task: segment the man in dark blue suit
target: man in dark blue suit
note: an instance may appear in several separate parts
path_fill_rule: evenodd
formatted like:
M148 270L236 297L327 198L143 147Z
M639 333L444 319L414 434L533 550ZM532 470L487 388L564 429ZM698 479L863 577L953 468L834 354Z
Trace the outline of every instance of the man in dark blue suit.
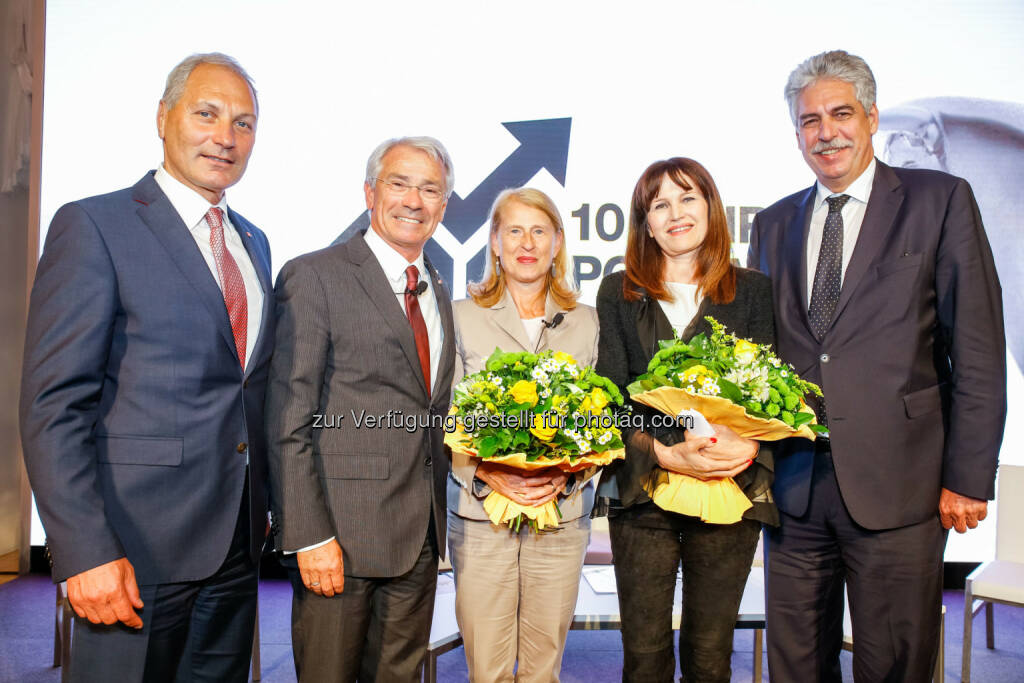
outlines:
M20 408L24 456L52 554L54 581L66 581L76 620L70 675L79 681L246 680L256 608L258 562L265 537L267 501L263 405L273 335L269 248L265 235L226 205L225 191L243 176L255 139L258 105L250 77L232 58L217 53L188 57L170 73L156 119L164 151L163 164L130 188L64 205L51 222L31 296Z
M872 137L878 126L875 79L863 59L838 50L810 57L791 73L786 91L799 147L818 182L758 213L752 226L749 265L771 276L779 354L805 378L820 385L825 397L814 406L829 435L814 442L789 438L776 447L774 492L782 524L766 531L766 607L769 669L773 682L842 681L839 658L843 635L844 586L848 594L855 642L853 672L856 681L929 681L938 652L944 548L948 528L964 533L984 518L991 498L1006 411L1006 359L1000 288L990 248L970 185L962 179L932 170L891 168L874 158Z

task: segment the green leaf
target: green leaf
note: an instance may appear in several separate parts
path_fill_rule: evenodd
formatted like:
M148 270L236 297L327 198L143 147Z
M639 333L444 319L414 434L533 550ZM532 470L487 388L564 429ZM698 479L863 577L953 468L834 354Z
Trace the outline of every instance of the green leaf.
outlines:
M809 423L815 416L811 413L804 412L794 413L794 421L793 426L797 428Z
M732 382L723 378L719 378L717 382L721 392L720 396L734 403L739 403L742 398L742 392L738 386Z
M478 455L482 458L488 458L493 456L498 450L498 443L496 437L491 436L481 439L478 448Z

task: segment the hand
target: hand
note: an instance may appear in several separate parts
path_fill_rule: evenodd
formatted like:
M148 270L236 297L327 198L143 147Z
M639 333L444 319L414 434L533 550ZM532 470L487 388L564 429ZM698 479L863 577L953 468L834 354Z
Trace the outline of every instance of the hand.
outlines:
M658 461L658 466L666 470L695 477L702 480L735 476L752 464L752 458L745 449L741 449L735 444L724 444L721 451L714 451L709 448L717 444L718 437L694 437L686 433L684 442L669 447L660 443L657 439L653 439L654 451ZM734 455L738 451L742 451L741 455Z
M550 468L544 472L550 472L551 479L547 485L549 489L548 495L534 503L534 507L539 507L555 499L564 492L569 476L569 474L556 468Z
M939 503L940 520L945 529L955 528L958 533L965 533L968 528L976 528L981 520L985 519L987 515L987 501L973 498L956 493L946 488L942 488Z
M717 424L711 424L716 436L710 438L711 443L703 449L704 454L714 457L730 457L743 458L747 460L753 460L758 455L759 445L756 440L740 437L729 427Z
M136 629L141 629L144 624L135 610L144 608L136 581L133 567L127 558L120 558L72 576L67 580L68 598L76 614L95 624L104 624L111 625L119 622Z
M311 550L296 552L296 558L303 583L307 589L319 595L330 597L343 592L344 582L342 550L335 538L329 542Z
M562 491L568 476L555 467L528 473L499 464L482 461L477 468L475 476L483 481L500 494L523 506L536 506L544 504L555 497ZM561 480L556 480L560 474Z

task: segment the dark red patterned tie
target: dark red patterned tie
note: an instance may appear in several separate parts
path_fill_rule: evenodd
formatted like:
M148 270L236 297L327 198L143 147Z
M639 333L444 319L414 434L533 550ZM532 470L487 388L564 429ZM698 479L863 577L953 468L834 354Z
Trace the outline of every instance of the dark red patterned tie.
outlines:
M233 333L236 349L241 366L245 368L245 360L247 337L247 302L244 282L237 263L226 248L221 208L213 207L206 213L206 220L210 227L210 242L225 303Z
M411 265L406 269L407 283L405 294L405 309L414 333L418 356L429 396L431 392L431 381L429 339L425 323L418 301L418 296L416 292L419 280L417 266Z

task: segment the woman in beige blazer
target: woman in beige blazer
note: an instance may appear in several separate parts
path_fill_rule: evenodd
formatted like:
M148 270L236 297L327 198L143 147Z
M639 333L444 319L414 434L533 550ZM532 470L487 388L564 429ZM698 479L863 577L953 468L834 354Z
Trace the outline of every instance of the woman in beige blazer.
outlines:
M568 628L574 611L581 569L589 538L591 509L594 501L594 469L571 475L554 469L528 474L456 453L447 492L450 554L456 581L456 615L464 641L470 680L474 683L497 681L557 681ZM551 198L536 189L520 188L501 192L492 207L489 256L482 281L469 286L471 298L454 303L457 354L454 386L464 375L479 371L497 346L504 351L542 351L550 349L569 353L583 366L594 365L597 352L598 324L595 308L577 303L575 294L565 283L567 264L563 225ZM534 533L525 524L518 533L490 522L483 508L483 500L494 489L520 504L539 505L553 499L559 503L562 520L556 532Z

